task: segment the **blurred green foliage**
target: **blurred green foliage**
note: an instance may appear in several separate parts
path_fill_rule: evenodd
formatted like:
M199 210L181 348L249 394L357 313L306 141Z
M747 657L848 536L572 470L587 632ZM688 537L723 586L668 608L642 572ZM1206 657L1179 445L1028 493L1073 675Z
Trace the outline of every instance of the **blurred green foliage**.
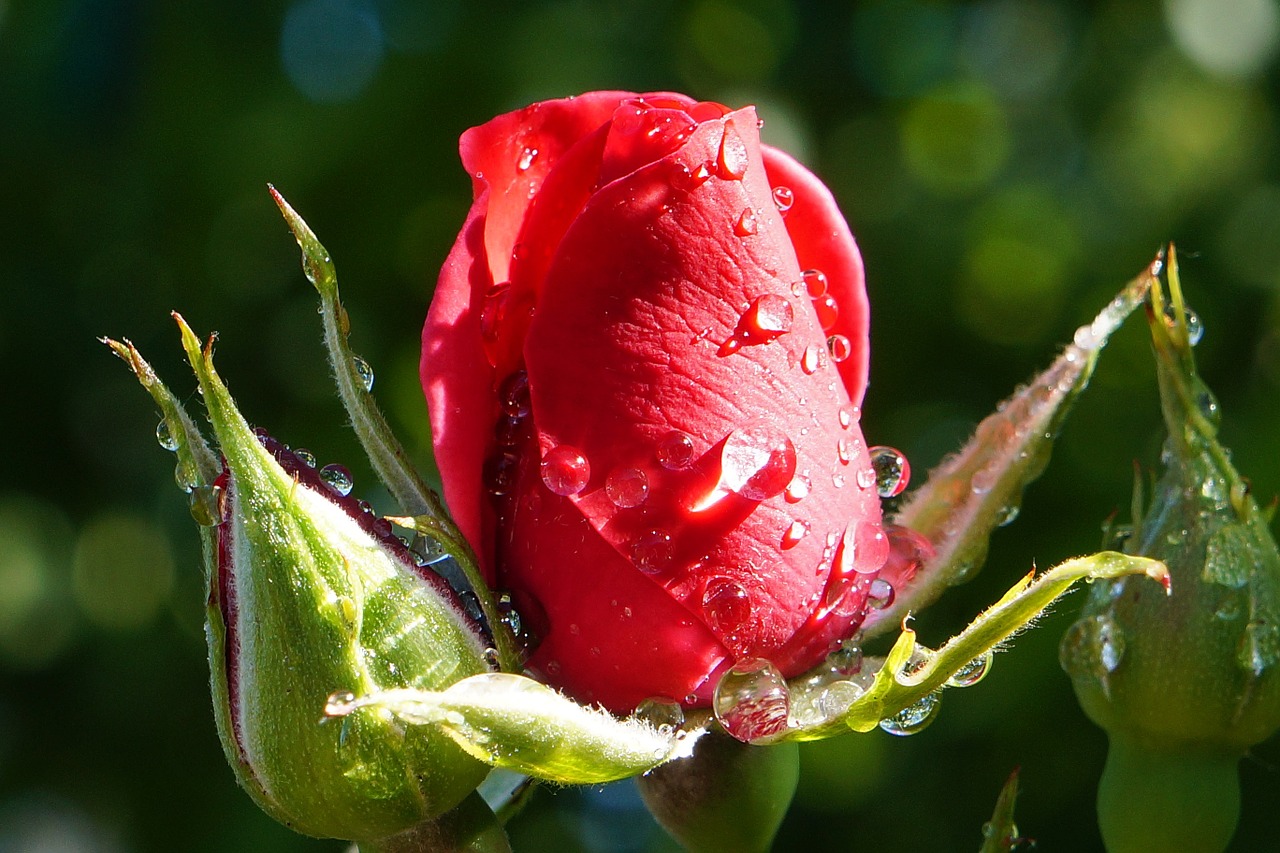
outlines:
M120 0L0 1L0 366L5 410L0 498L0 851L339 851L343 845L294 837L257 811L223 764L207 702L197 539L165 454L149 436L157 420L148 400L95 336L130 336L174 387L192 392L168 310L179 308L198 329L222 329L219 363L246 413L287 441L354 467L358 490L372 485L329 387L312 292L265 186L274 181L318 232L336 259L359 351L375 369L379 396L410 447L425 461L428 432L416 378L417 338L434 277L470 201L454 147L462 129L533 100L599 88L672 89L731 104L759 103L767 140L793 151L833 186L863 247L875 313L873 379L863 418L868 439L901 447L921 473L951 449L998 400L1039 366L1170 238L1179 242L1188 294L1208 329L1197 357L1225 412L1223 437L1264 502L1280 490L1280 171L1276 146L1278 7L1275 0L1002 0L827 3L773 0L469 3L458 0L310 0L184 4ZM1047 849L1097 850L1093 795L1106 743L1076 706L1055 649L1078 604L1070 601L1002 656L979 689L948 693L938 723L902 741L879 732L806 746L800 792L777 849L974 850L1004 778L1022 765L1019 826ZM1145 329L1137 322L1117 336L1017 524L997 534L986 572L916 621L924 642L939 642L1025 570L1096 548L1103 518L1128 503L1133 459L1154 466L1161 432ZM513 829L517 850L670 850L626 785L541 795ZM1244 766L1244 816L1235 849L1258 849L1276 834L1277 747L1265 744Z

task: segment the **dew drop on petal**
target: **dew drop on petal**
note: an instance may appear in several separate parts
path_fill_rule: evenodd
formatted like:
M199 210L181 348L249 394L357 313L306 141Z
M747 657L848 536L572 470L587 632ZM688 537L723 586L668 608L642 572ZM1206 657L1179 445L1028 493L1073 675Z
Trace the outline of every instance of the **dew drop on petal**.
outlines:
M725 441L722 451L720 488L737 494L749 500L762 501L782 493L794 477L797 461L795 448L790 438L776 429L768 426L756 426L732 431Z
M510 286L510 282L500 282L490 287L486 293L481 310L481 333L483 340L491 344L496 342L500 334L505 318Z
M539 152L537 148L531 148L527 147L523 149L517 162L517 170L520 172L525 172L531 167Z
M954 687L968 687L976 684L986 677L990 669L994 652L989 650L968 662L947 679L947 685Z
M789 550L797 545L809 533L809 525L805 522L798 520L791 523L783 534L781 541L781 550Z
M924 730L935 719L940 708L940 699L938 693L932 693L890 717L880 721L880 729L897 736L909 736Z
M748 152L745 144L741 137L731 123L726 123L716 163L717 173L720 178L727 180L740 180L745 174L749 160Z
M631 542L631 559L636 568L647 574L653 574L663 571L671 564L674 554L674 548L671 535L663 529L651 529L640 534Z
M167 420L161 419L156 426L156 435L157 441L162 448L168 451L173 452L178 449L178 440L172 433L169 428Z
M679 431L672 431L662 438L658 444L656 451L657 460L662 467L668 470L680 470L688 467L693 459L694 446L692 438L688 435Z
M632 508L638 506L644 502L648 496L649 490L648 478L643 470L628 467L616 469L610 473L606 480L605 487L606 495L613 504L620 508Z
M812 375L822 367L825 362L826 356L825 349L812 344L807 346L802 355L800 363L802 369L805 374Z
M684 715L683 710L679 703L662 695L644 699L637 707L634 713L635 717L661 732L670 733L679 728L684 722Z
M790 210L794 203L794 193L789 187L783 186L778 186L773 188L772 195L775 206L780 214L784 215Z
M517 370L506 377L500 384L498 390L498 396L503 412L511 418L522 418L528 416L531 412L531 404L527 371Z
M755 299L740 319L739 330L754 339L770 340L790 331L794 318L794 310L789 300L775 294L765 294Z
M742 212L736 222L734 228L735 236L744 237L755 235L758 231L758 223L755 213L750 208L746 208Z
M710 165L704 162L692 168L682 163L676 162L671 184L684 192L691 192L706 183L712 175Z
M516 453L504 450L494 453L485 462L482 475L486 489L491 495L498 496L509 494L515 483L519 465L519 457Z
M813 300L813 306L823 331L830 331L836 325L839 314L838 304L833 296L829 294Z
M784 496L787 501L791 503L796 503L807 497L811 489L811 484L808 478L803 475L796 475L788 485L784 492Z
M860 411L859 407L851 403L840 405L838 412L838 417L839 423L842 429L848 429L856 422L860 419Z
M702 599L702 608L710 627L731 639L751 618L753 609L747 592L738 582L728 577L714 577L707 582Z
M839 462L843 465L848 465L852 460L856 452L856 445L854 441L847 436L841 436L837 442L837 454Z
M320 469L319 476L323 483L340 496L345 496L351 493L354 483L350 471L342 465L335 463L331 463Z
M886 446L877 446L869 449L876 487L880 498L893 498L905 491L910 479L910 466L904 454L894 448Z
M375 378L373 370L367 362L362 358L358 356L353 356L352 359L355 370L364 388L367 392L371 392L373 387Z
M870 468L861 469L856 473L855 478L858 486L862 489L869 489L876 485L876 475L874 469Z
M895 598L895 592L893 587L888 581L881 578L875 578L869 585L866 599L866 603L869 608L878 610L887 608L892 605Z
M829 284L827 277L821 270L815 269L807 269L802 274L802 279L807 295L812 299L819 299L827 295Z
M738 662L725 673L716 686L713 701L713 709L716 719L728 734L743 742L763 741L787 731L790 712L790 694L785 680L774 665L764 659L746 659Z
M827 348L832 361L836 363L840 363L849 359L852 354L852 345L848 337L840 334L829 336L827 342Z
M541 477L547 488L556 495L566 496L577 494L585 487L590 477L590 465L579 450L569 445L559 445L547 451L541 463Z

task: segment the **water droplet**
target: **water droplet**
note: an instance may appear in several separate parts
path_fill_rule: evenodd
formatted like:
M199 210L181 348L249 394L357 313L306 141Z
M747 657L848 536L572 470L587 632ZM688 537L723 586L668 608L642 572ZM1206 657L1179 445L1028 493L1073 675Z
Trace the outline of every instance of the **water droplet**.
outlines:
M1124 656L1126 643L1123 631L1113 618L1104 614L1085 616L1075 622L1065 634L1060 646L1060 658L1063 668L1074 677L1086 677L1103 681L1120 666Z
M692 168L682 163L676 163L672 181L673 186L685 192L691 192L704 184L710 179L712 172L710 164L704 162Z
M787 501L793 503L797 503L807 497L811 489L811 485L809 479L803 475L796 475L784 491L784 496Z
M491 495L500 496L508 494L514 485L518 472L520 459L517 454L508 450L504 450L493 454L485 462L482 476L486 488Z
M825 362L826 358L826 354L825 349L812 344L807 346L802 355L800 363L802 369L805 374L811 375L821 368Z
M794 203L794 193L789 187L783 186L778 186L773 188L772 195L775 206L780 214L784 215L790 210Z
M647 723L660 732L668 733L677 730L684 722L684 713L679 703L667 697L658 696L645 699L636 708L634 715L637 719Z
M863 652L856 642L845 641L826 658L826 666L829 671L837 675L847 677L861 673L863 666Z
M967 687L972 686L984 679L989 672L994 655L994 651L988 651L968 662L947 679L947 685L954 687Z
M860 411L859 407L851 403L840 405L838 412L838 417L839 423L842 429L848 429L856 422L860 419Z
M1213 614L1216 619L1226 622L1233 621L1239 618L1244 610L1242 596L1236 591L1227 591L1215 609Z
M787 685L780 672L768 661L761 659L749 659L738 662L725 673L716 686L713 701L713 711L717 720L727 733L738 740L750 743L769 739L786 731L790 712L790 695Z
M525 172L531 167L539 152L537 148L524 147L517 162L517 170L520 172Z
M866 598L866 604L870 609L880 610L890 607L893 603L896 596L893 586L887 580L880 578L875 578L869 585Z
M750 336L761 339L770 340L790 331L794 318L794 310L789 300L775 294L765 294L755 299L741 319L738 327Z
M1015 503L1001 508L997 513L995 518L995 522L998 527L1006 526L1012 523L1018 516L1020 512L1020 505Z
M222 520L221 515L220 499L221 489L215 486L207 485L193 487L188 493L188 498L190 514L196 523L204 527L211 527L220 524Z
M880 571L888 560L892 547L889 536L879 522L863 521L850 528L854 530L854 570L862 574L872 574Z
M910 478L910 466L904 454L894 448L886 446L878 446L868 449L874 474L877 491L880 497L886 499L896 497L906 489Z
M1186 321L1188 338L1190 346L1196 346L1203 337L1204 331L1204 327L1199 315L1187 307L1186 312Z
M200 479L193 459L180 456L175 464L174 475L175 482L179 489L187 494L195 487Z
M1218 401L1211 390L1197 379L1196 383L1199 387L1195 389L1196 406L1202 416L1213 426L1218 426L1221 421L1221 412Z
M324 714L328 717L346 716L355 710L356 695L348 690L340 690L332 693L327 697L324 708Z
M890 717L880 721L881 729L895 736L907 736L916 734L928 727L936 717L940 707L940 696L936 693L932 693Z
M857 446L855 441L847 436L841 436L837 442L837 454L839 462L843 465L847 465L851 462L855 455Z
M497 648L489 647L483 651L483 656L487 666L492 670L496 671L501 669L501 660Z
M672 431L662 438L657 446L656 455L659 465L668 470L680 470L688 467L692 461L694 449L694 444L691 437L681 431Z
M502 410L509 418L525 418L531 413L531 403L527 371L517 370L506 377L500 384L498 390L498 397Z
M827 295L829 284L827 277L820 269L809 269L802 272L802 281L807 295L812 299L819 299Z
M781 550L788 550L796 546L809 532L809 525L805 522L797 520L792 522L782 536L781 545Z
M831 331L836 325L839 314L838 303L832 295L828 294L814 300L813 305L823 331Z
M556 495L566 496L577 494L585 487L590 477L590 465L580 451L569 445L559 445L548 451L541 462L541 477L547 488Z
M838 680L829 684L823 689L818 698L818 707L823 718L829 720L843 716L864 691L860 685L848 680Z
M721 471L719 489L734 492L749 500L762 501L778 495L792 482L796 467L796 453L793 443L786 435L769 426L756 426L732 431L725 441L721 456Z
M731 123L726 123L716 163L718 177L727 180L740 180L745 174L749 161L749 155L745 144L741 137Z
M751 618L753 609L747 592L738 582L728 577L714 577L707 582L702 599L702 607L711 628L731 639Z
M838 334L828 337L827 342L827 348L832 361L836 363L840 363L849 359L852 354L852 345L848 337Z
M866 468L857 471L855 477L856 482L859 488L864 489L869 489L876 485L876 474L873 468Z
M161 419L156 426L156 437L159 444L163 449L172 452L177 450L178 446L178 440L170 431L167 420Z
M505 319L507 305L510 289L510 282L501 282L493 285L486 291L484 300L481 310L481 333L483 340L490 344L496 342Z
M757 234L758 230L758 225L757 218L753 210L746 208L741 213L735 224L734 229L735 234L740 237L745 237Z
M306 448L298 448L292 451L295 456L302 464L310 468L316 468L318 463L314 454Z
M651 529L637 536L631 544L631 556L633 564L643 573L652 574L660 572L669 566L674 556L674 547L671 535L666 531L659 529Z
M1261 620L1252 620L1247 624L1241 637L1237 651L1237 661L1242 668L1250 672L1256 677L1260 677L1280 659L1280 631L1276 626Z
M353 356L352 361L356 372L364 388L367 392L371 392L375 379L373 370L365 360L358 356Z
M331 463L320 469L319 474L321 481L337 494L343 496L350 494L354 485L352 475L348 469L338 463Z
M606 495L613 504L620 508L632 508L638 506L644 502L648 496L649 490L648 479L644 471L636 468L619 468L610 473L606 480L605 487Z

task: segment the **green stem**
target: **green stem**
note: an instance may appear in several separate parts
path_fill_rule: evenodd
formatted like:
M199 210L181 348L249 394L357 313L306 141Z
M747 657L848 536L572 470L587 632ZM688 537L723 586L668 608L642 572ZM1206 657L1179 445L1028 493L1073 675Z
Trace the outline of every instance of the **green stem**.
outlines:
M480 795L473 792L456 808L435 820L424 823L397 835L375 841L361 841L357 846L359 853L511 853L511 847L503 829Z

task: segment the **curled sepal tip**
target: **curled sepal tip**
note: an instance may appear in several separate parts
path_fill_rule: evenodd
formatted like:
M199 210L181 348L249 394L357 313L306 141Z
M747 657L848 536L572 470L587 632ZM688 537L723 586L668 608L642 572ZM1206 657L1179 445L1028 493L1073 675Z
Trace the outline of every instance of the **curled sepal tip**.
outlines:
M641 774L669 760L687 755L702 732L656 727L634 718L618 719L601 710L582 706L553 689L524 676L507 673L486 673L462 680L441 691L403 689L377 692L358 697L334 696L324 710L331 717L352 717L387 710L408 724L437 727L449 734L466 752L491 765L561 784L599 784Z
M824 698L834 695L845 699L840 708L825 700L827 716L817 723L788 729L784 740L814 740L838 734L845 727L864 733L910 709L919 708L944 687L966 683L961 675L1002 645L1005 640L1028 626L1051 604L1079 580L1111 579L1131 575L1145 575L1169 590L1168 570L1160 561L1112 552L1103 552L1067 561L1037 577L1032 573L1019 580L1001 599L977 617L970 625L935 651L925 650L916 643L916 633L903 622L902 632L865 690L859 682L848 682L849 690L838 690L843 681L822 683ZM793 703L808 701L803 697L793 696ZM796 683L803 690L806 681Z
M861 628L864 636L869 638L890 631L908 611L917 612L930 604L949 586L971 579L985 561L989 538L995 528L1014 520L1025 488L1040 475L1046 465L1054 439L1072 403L1087 386L1098 357L1110 336L1145 298L1160 267L1157 260L1126 286L1090 323L1077 329L1071 342L1050 367L1012 395L979 424L968 444L930 473L926 483L910 495L893 520L927 538L935 552L917 572L910 584L899 590L893 604L871 615Z

